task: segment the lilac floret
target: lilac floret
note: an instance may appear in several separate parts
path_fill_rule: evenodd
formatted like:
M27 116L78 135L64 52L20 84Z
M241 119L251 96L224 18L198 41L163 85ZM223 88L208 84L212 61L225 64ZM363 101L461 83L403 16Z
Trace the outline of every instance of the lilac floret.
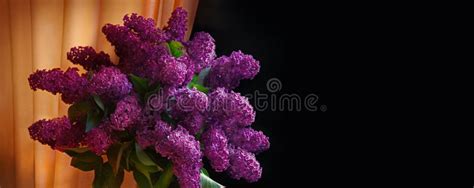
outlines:
M183 62L177 61L174 57L168 56L163 56L160 60L161 65L162 63L161 69L158 75L159 76L159 80L162 84L174 86L178 86L182 84L185 80L187 73L187 66Z
M243 128L236 131L231 135L229 140L233 145L241 148L250 152L257 153L266 150L270 147L269 138L262 133L264 132L254 130L250 128Z
M73 64L77 64L82 66L85 70L96 70L100 68L102 66L113 66L113 64L110 59L109 55L101 51L101 52L97 53L92 47L88 46L80 46L72 48L71 48L69 52L67 54L67 59L71 61Z
M132 84L128 80L126 75L120 72L120 70L114 67L104 67L93 75L89 87L89 92L93 95L99 96L102 99L106 101L117 101L124 97L130 93L132 89Z
M79 75L77 68L69 68L64 72L58 68L48 70L37 70L35 73L31 74L28 80L31 88L34 90L40 89L48 91L54 94L61 93L61 97L64 102L70 104L82 100L88 96L86 88L87 86L87 80L84 75Z
M43 144L49 145L51 148L61 150L67 148L78 147L79 143L83 136L84 131L84 127L80 125L71 124L69 119L66 116L58 118L47 120L43 119L36 122L28 128L31 138L38 141Z
M173 102L171 106L171 114L175 117L179 118L184 116L189 113L194 112L203 112L207 109L208 105L208 98L205 93L202 92L195 89L183 88L176 90L173 94Z
M203 93L195 89L182 88L175 91L169 101L169 112L172 117L178 120L178 123L185 128L190 132L190 134L194 135L200 131L205 119L204 112L207 108L208 104L208 99L205 93Z
M240 148L231 148L230 151L230 167L228 168L228 172L233 179L244 179L249 182L255 182L259 180L257 179L260 179L262 172L262 168L261 168L259 163L256 159L254 154L244 150Z
M56 69L46 70L38 70L29 76L28 80L29 82L30 87L35 91L38 89L40 89L48 91L54 94L61 92L64 88L63 84L62 79L57 79L63 77L63 71L58 68L54 68Z
M211 165L215 171L220 172L226 170L229 166L229 152L227 142L227 138L222 130L216 128L212 128L205 131L202 136L202 140L204 147L204 152L205 156L209 159Z
M110 24L107 24L102 27L102 31L106 36L107 40L114 46L115 46L115 50L116 54L120 57L125 57L133 55L136 51L137 47L141 44L140 39L140 38L127 27L123 26Z
M195 33L193 39L187 43L187 52L193 61L195 68L194 73L198 73L204 68L208 67L212 61L216 58L215 47L215 42L211 35L205 32L197 32L199 33Z
M186 72L185 77L183 83L184 84L186 84L190 82L195 74L195 66L194 61L189 58L190 57L186 55L180 56L182 57L177 58L177 62L178 61L186 65Z
M196 134L200 131L203 126L204 122L204 117L201 113L197 112L193 112L186 115L178 124L186 128L191 135L195 135Z
M160 142L155 146L155 150L163 156L168 158L172 161L173 165L173 171L176 176L181 187L186 188L200 188L200 170L202 166L202 154L200 150L200 143L182 127L179 126L169 134L166 139L165 139Z
M164 56L169 56L170 54L166 46L162 45L156 45L148 43L142 43L137 51L138 52L133 53L133 56L127 57L128 58L123 58L124 62L128 62L129 66L131 66L132 73L149 79L152 81L158 81L159 76L159 72L163 66L161 59Z
M187 13L182 7L178 7L173 11L171 16L169 20L168 19L168 24L164 29L167 34L168 34L169 38L169 40L172 40L183 41L184 39L185 34L187 30Z
M244 127L248 126L254 122L255 118L255 112L246 97L242 96L238 93L232 91L228 92L223 88L217 88L212 92L208 95L210 103L209 113L209 117L212 121L216 121L226 125L227 128L234 129L240 127Z
M141 40L146 41L158 43L163 42L166 40L165 35L161 30L157 28L155 24L153 19L149 18L145 18L136 14L137 13L134 13L129 16L130 15L125 15L123 19L124 23L124 25L128 27L137 33Z
M162 121L158 118L152 117L142 117L144 118L140 119L141 122L137 130L136 134L136 138L137 142L142 148L146 148L150 146L153 146L165 138L171 131L171 126L166 123L167 122Z
M88 97L87 88L88 83L87 79L85 75L79 75L78 70L77 68L68 68L64 73L62 78L61 79L63 83L63 88L61 92L62 93L61 97L64 102L70 104L74 103L75 102L81 101Z
M87 146L91 151L100 156L101 155L105 153L108 149L116 140L112 134L111 128L110 130L111 125L109 121L105 120L98 126L92 129L88 132L87 132L85 137L83 141L83 144Z
M110 120L112 125L112 129L115 130L122 131L126 129L129 129L138 119L141 114L142 109L140 103L139 105L139 100L136 95L131 95L124 98L117 103L116 107L115 112L110 115Z
M233 89L237 87L242 79L253 79L255 75L259 72L260 67L259 62L250 55L243 54L241 51L233 52L229 57L225 56L220 57L214 60L213 65L210 70L208 77L206 79L206 84L212 88L223 87L229 89Z
M242 96L238 93L231 91L228 95L228 103L224 109L229 116L233 116L235 123L236 123L241 126L246 126L250 125L254 122L256 113L246 97Z

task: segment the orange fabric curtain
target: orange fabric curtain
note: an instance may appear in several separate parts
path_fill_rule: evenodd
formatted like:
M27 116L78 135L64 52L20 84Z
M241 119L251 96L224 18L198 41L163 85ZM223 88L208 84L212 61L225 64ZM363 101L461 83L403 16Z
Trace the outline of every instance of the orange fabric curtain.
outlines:
M26 187L47 188L77 188L90 187L93 179L93 172L83 172L75 169L69 165L70 157L31 140L27 128L36 120L66 115L68 106L60 101L59 97L43 91L32 92L29 87L27 78L35 69L48 69L58 67L65 69L74 65L66 60L66 54L72 46L92 46L111 55L113 61L117 61L113 48L106 40L100 29L106 23L120 24L125 13L138 13L147 17L154 18L160 27L165 25L175 7L184 7L189 13L188 28L192 27L199 0L52 0L0 0L0 129L0 188ZM126 174L122 187L136 187L131 174ZM191 32L190 28L187 34L188 39Z

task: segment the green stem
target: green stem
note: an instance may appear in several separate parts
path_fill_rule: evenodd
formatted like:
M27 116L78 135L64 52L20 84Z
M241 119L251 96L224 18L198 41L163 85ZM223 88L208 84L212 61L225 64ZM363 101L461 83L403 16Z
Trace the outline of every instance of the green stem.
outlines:
M121 146L117 155L117 158L116 163L114 167L114 170L113 171L115 175L116 175L120 166L122 155L124 150L129 146L131 142L127 142L125 143Z
M173 176L173 168L171 164L168 164L167 166L160 176L159 180L157 181L156 188L168 188L172 180Z

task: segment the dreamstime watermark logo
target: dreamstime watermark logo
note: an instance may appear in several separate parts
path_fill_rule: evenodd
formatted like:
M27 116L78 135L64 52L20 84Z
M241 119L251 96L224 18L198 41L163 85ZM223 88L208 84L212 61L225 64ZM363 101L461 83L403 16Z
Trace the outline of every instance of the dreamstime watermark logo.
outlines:
M161 91L148 97L147 102L147 107L151 110L155 111L168 110L181 112L208 111L221 111L225 113L246 110L245 99L242 100L236 93L232 93L228 94L224 91L220 91L212 94L209 98L203 93L198 92L180 91L165 91L161 90ZM275 111L295 111L299 112L304 110L314 112L319 111L323 112L327 111L327 105L318 105L319 96L313 93L304 96L294 93L285 93L279 94L283 86L281 81L276 78L272 78L267 81L266 86L267 91L263 92L256 90L252 93L243 95L249 99L249 102L253 102L252 106L257 111L264 111L268 110Z
M253 93L245 95L247 97L251 100L253 100L253 105L256 111L265 111L269 109L272 111L300 111L305 110L313 112L318 111L324 112L327 111L327 105L318 105L319 96L313 93L304 96L294 93L285 93L279 94L283 87L282 82L277 78L272 78L267 81L266 88L269 93L263 93L256 89Z

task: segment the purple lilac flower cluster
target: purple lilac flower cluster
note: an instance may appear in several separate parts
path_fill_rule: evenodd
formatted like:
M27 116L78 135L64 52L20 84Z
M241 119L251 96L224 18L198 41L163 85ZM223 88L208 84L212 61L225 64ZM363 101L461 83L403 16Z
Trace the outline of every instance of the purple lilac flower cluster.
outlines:
M207 122L209 127L203 134L202 142L204 143L204 154L210 161L213 168L219 172L227 169L232 178L239 179L244 179L250 182L257 181L261 176L262 170L258 162L255 157L255 154L268 149L270 145L268 137L261 132L255 130L249 127L254 122L255 116L255 112L247 99L239 94L232 91L226 91L226 88L218 88L209 93L210 103Z
M101 100L87 115L79 113L78 117L64 117L48 120L38 120L29 129L31 138L58 150L77 147L86 147L97 155L104 155L113 144L123 141L121 133L125 132L143 149L151 149L161 156L169 159L173 165L173 172L182 187L200 187L200 170L203 166L203 155L207 158L213 169L218 172L228 172L231 178L255 182L261 177L262 168L254 155L270 148L269 138L260 131L253 130L250 126L255 121L255 111L249 103L248 99L233 91L242 79L253 79L260 69L259 62L252 57L239 51L233 52L228 56L216 57L214 40L209 33L197 32L190 41L185 41L187 13L183 8L177 8L172 14L167 26L162 29L156 27L154 20L133 14L123 17L124 25L107 24L101 30L114 47L119 60L117 64L112 63L107 53L97 52L91 47L74 47L67 54L67 58L74 64L82 66L86 72L80 75L78 68L70 68L65 71L58 69L36 71L28 79L32 90L41 89L55 94L60 94L63 102L74 105ZM166 98L155 101L166 107L155 110L148 107L147 98L136 86L130 75L134 75L147 81L145 86L158 85L160 89L147 92ZM201 83L206 90L199 89L189 84L204 68L209 73ZM100 118L92 128L86 128L91 113L102 110Z

